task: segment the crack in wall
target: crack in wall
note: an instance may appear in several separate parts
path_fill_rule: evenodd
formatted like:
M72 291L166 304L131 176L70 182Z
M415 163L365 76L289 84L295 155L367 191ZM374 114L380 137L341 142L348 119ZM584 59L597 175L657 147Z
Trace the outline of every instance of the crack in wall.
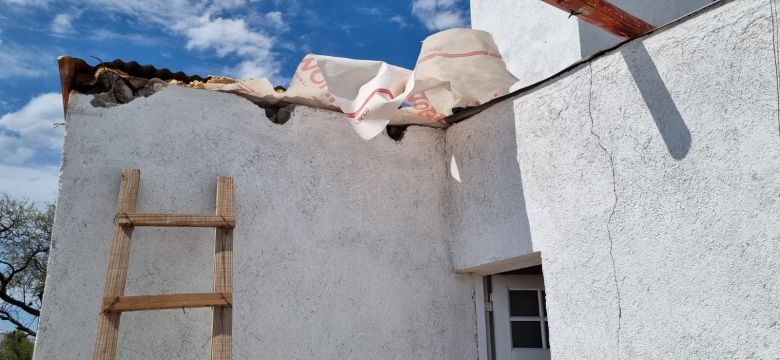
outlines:
M777 25L777 10L775 4L776 0L769 0L770 10L771 8L772 34L772 39L774 62L776 72L776 76L778 111L777 110L778 118L778 135L780 135L780 60L778 57L778 49L777 40L779 31Z
M611 226L612 220L615 214L618 201L616 186L616 170L613 156L605 147L600 136L594 131L595 125L592 110L593 80L593 73L592 64L588 64L590 75L589 82L588 105L588 112L591 124L590 131L591 135L597 140L597 144L608 157L611 169L612 177L612 187L614 199L611 211L606 226L609 243L609 253L612 266L615 289L618 302L618 325L616 333L617 341L617 358L620 359L620 347L622 323L622 307L621 296L617 274L615 258L613 252L614 240L611 231Z

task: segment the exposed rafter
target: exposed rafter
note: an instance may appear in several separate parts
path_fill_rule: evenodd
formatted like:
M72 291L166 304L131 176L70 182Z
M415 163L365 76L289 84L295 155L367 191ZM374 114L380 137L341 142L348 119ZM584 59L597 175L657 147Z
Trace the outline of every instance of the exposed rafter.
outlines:
M567 12L618 37L623 40L635 38L655 29L656 27L642 20L619 8L605 0L541 0L547 3Z

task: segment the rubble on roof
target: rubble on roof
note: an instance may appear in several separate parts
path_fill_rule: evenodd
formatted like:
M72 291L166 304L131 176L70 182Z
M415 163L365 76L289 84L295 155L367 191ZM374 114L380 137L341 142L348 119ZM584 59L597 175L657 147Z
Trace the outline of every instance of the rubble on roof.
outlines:
M130 102L137 97L148 97L169 84L158 78L149 79L130 76L121 71L109 68L101 68L95 72L93 89L98 89L102 90L93 97L91 104L97 107L109 107Z
M65 57L60 59L61 78L63 83L63 100L66 107L68 94L71 89L96 95L92 103L98 106L110 106L126 103L140 96L149 96L161 88L165 82L196 88L232 93L243 97L263 107L279 109L293 103L343 112L347 120L363 139L372 139L390 125L422 125L438 127L449 126L445 118L462 109L478 106L504 95L517 80L508 70L490 34L483 31L468 29L449 29L425 38L414 71L376 61L358 60L309 54L298 65L289 89L274 87L266 78L238 80L213 76L206 78L171 72L166 69L158 70L154 67L116 61L91 67L81 60ZM284 122L281 117L274 122Z

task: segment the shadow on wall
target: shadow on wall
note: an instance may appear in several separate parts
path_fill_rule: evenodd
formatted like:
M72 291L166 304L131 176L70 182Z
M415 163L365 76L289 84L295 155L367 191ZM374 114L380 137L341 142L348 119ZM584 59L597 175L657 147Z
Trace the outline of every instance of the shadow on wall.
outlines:
M637 42L622 49L621 53L634 80L647 106L671 156L677 160L685 158L691 146L691 133L684 121L647 50L641 42Z
M460 123L448 130L447 139L451 152L447 159L451 178L451 221L453 233L453 259L456 270L476 267L527 254L533 251L520 169L517 159L517 138L515 134L515 114L512 101L505 101L481 113L479 122L475 119Z
M661 26L710 4L716 0L610 0L610 3L656 26ZM617 44L620 40L608 33L579 19L578 24L580 40L580 49L582 57L585 58L601 50Z

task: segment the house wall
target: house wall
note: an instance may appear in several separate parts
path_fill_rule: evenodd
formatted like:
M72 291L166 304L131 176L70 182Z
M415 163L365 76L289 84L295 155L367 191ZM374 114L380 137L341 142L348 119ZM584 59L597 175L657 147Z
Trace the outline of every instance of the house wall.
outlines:
M515 131L504 136L515 136L526 212L516 214L519 222L527 215L533 247L542 251L553 359L774 359L780 346L778 311L780 304L780 125L774 31L778 28L770 10L770 1L741 0L727 3L651 37L635 41L513 101ZM481 122L496 114L487 112L467 121Z
M69 112L60 195L36 359L89 359L102 288L121 167L142 169L139 211L212 212L216 175L235 177L238 221L235 236L234 354L237 359L322 357L326 358L471 359L477 357L473 277L462 272L489 273L508 261L524 262L542 253L553 359L774 358L780 345L780 288L780 116L775 29L769 1L738 0L725 3L675 26L630 43L514 99L510 99L444 131L411 126L400 144L381 136L367 143L355 135L339 114L299 106L288 124L272 125L257 107L233 95L175 88L110 109L92 108L88 96L73 96ZM138 229L135 234L127 294L209 290L211 285L211 231ZM208 354L210 317L208 309L124 315L119 359L193 359Z
M450 170L448 182L450 197L449 215L451 230L452 259L456 270L484 273L500 272L504 268L495 264L532 253L534 249L527 218L520 169L516 159L517 149L512 102L507 101L495 105L473 119L462 122L448 129L446 134L447 160Z
M35 360L89 359L92 352L122 167L140 168L141 178L138 211L213 213L217 175L234 176L237 222L234 232L234 293L233 346L235 359L369 358L374 359L476 359L476 327L473 276L453 274L445 221L447 201L443 130L418 127L410 128L400 144L382 135L368 142L359 138L340 114L300 106L286 125L272 124L258 107L237 96L171 86L153 96L108 109L92 107L89 96L71 96L53 243ZM138 229L134 232L127 295L181 292L209 292L212 280L213 229ZM122 318L118 359L204 359L209 356L211 316L210 309L126 313Z
M619 39L556 8L539 0L471 0L471 28L489 31L493 36L510 70L519 80L518 87L535 83L551 76L579 60L618 43ZM712 0L610 0L611 3L654 25L659 26L681 17L714 1Z
M509 71L517 77L519 86L531 84L544 79L552 75L581 58L577 19L569 19L566 13L539 0L470 0L471 28L490 32L501 53Z

